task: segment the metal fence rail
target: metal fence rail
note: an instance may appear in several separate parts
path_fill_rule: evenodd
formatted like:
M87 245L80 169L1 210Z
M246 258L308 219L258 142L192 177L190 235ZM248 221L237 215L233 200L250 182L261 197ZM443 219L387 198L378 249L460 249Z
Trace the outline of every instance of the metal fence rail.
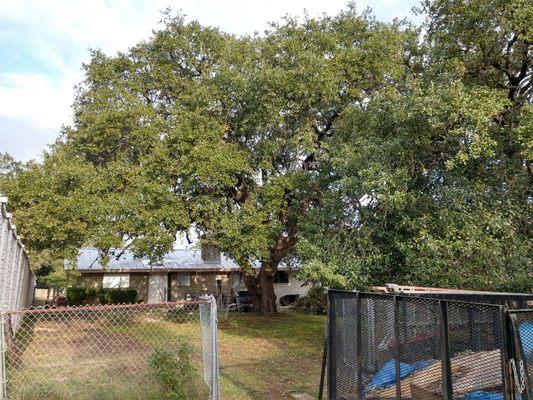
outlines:
M2 371L3 391L0 398L19 399L142 399L187 398L219 400L216 301L210 298L205 300L170 303L69 307L65 308L25 310L2 313L1 320ZM13 320L21 320L17 332L13 330Z
M327 346L328 360L327 369L328 399L411 399L420 400L443 399L512 399L516 398L531 399L528 390L516 386L524 380L518 375L518 382L511 373L511 364L516 362L519 374L521 366L529 371L529 381L533 367L533 311L515 312L516 331L526 332L515 348L510 344L516 337L510 324L510 315L505 306L401 295L335 291L329 291Z
M0 307L8 311L18 310L30 306L33 300L33 294L35 282L34 276L30 269L27 252L16 232L16 228L11 219L12 215L6 211L7 198L0 196Z

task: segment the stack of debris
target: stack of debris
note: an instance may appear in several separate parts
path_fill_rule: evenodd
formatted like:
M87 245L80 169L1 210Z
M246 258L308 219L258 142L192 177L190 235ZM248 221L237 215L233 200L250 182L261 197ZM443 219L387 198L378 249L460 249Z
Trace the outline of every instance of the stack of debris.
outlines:
M463 397L475 391L501 391L502 386L501 365L501 355L499 350L492 350L459 355L451 359L451 369L453 377L453 394L459 397ZM440 360L431 360L428 367L414 372L401 380L401 391L402 397L411 398L415 400L430 400L442 398L442 370ZM367 399L392 399L396 397L396 384L385 388L374 388L368 391L365 397Z

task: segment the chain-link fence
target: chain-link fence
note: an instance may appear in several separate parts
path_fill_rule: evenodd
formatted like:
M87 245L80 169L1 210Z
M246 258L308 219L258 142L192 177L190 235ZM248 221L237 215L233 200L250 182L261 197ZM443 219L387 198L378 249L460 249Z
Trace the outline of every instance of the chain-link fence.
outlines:
M30 269L27 253L16 232L16 228L11 219L11 214L6 211L7 198L0 196L0 307L4 310L10 311L17 310L30 306L33 300L33 294L35 283L35 279L33 274Z
M73 307L51 309L22 310L4 313L1 320L2 369L0 376L3 382L2 398L21 399L176 399L182 398L220 400L218 364L216 304L214 299L171 303ZM18 321L18 331L13 329L13 321Z
M329 291L328 330L328 399L461 399L470 400L531 399L527 391L517 385L525 381L520 375L520 368L531 371L533 363L533 310L516 313L516 318L519 322L516 331L521 333L520 355L511 344L516 335L512 331L510 314L504 306L399 295L353 292ZM514 380L510 368L516 361L519 381Z
M235 296L231 287L226 286L218 290L211 292L209 290L195 291L189 291L186 297L186 300L193 301L197 299L205 298L205 296L213 296L216 300L218 314L221 319L227 319L228 314L230 310L236 310Z

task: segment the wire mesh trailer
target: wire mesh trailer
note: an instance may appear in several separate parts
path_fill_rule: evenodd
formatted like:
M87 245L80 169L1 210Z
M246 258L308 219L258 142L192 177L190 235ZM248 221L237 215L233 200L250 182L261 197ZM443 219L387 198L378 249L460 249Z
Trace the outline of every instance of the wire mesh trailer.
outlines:
M332 400L363 399L406 399L423 400L446 399L485 400L514 399L533 399L531 388L533 368L533 310L509 310L510 306L527 304L533 296L521 296L515 302L500 298L491 298L491 303L473 302L481 298L472 298L460 302L457 293L447 299L444 293L434 297L429 293L402 294L329 291L328 324L325 350L327 357L328 398Z

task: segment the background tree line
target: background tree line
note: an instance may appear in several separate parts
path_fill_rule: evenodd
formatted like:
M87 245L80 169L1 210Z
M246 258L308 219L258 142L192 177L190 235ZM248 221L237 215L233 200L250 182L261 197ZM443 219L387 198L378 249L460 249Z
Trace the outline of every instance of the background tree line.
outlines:
M402 20L383 24L367 13L357 13L353 4L337 16L287 18L261 35L236 37L168 13L162 26L151 37L125 52L112 57L94 50L76 94L73 122L45 154L42 162L17 163L5 154L0 165L0 191L8 195L21 233L32 254L34 267L47 266L59 280L64 276L64 259L74 259L79 248L88 244L99 248L105 263L114 248L127 248L139 256L160 257L171 249L177 235L195 227L204 241L217 246L240 264L257 310L275 311L273 281L279 262L293 257L303 265L302 277L313 282L335 287L358 288L389 282L481 289L532 290L531 235L533 123L532 80L533 7L527 0L427 0L419 7L426 20L421 28Z

